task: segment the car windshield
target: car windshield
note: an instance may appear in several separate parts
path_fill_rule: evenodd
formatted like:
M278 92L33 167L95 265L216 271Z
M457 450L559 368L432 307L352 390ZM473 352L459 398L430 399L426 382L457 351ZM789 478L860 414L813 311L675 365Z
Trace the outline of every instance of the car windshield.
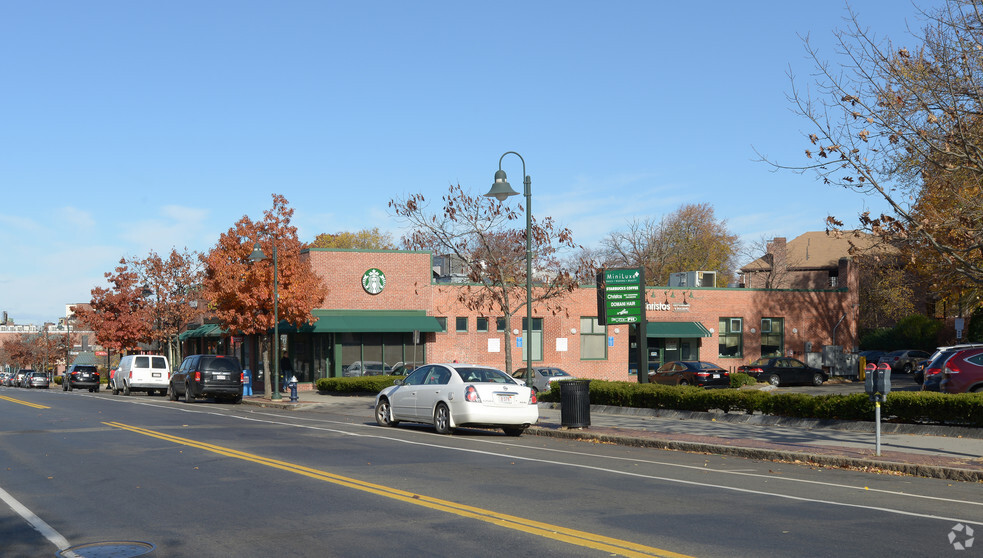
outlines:
M751 363L752 366L765 366L770 364L771 360L771 358L760 358Z
M715 369L719 368L718 366L713 363L700 361L702 362L700 362L694 363L696 368L701 369Z
M514 379L498 369L479 367L461 367L456 369L461 378L466 382L485 383L499 383L514 384L518 383Z
M77 365L75 368L76 371L83 372L93 372L97 371L95 366L87 365Z
M571 376L570 374L563 370L559 369L553 369L553 374L551 374L555 377L567 377Z

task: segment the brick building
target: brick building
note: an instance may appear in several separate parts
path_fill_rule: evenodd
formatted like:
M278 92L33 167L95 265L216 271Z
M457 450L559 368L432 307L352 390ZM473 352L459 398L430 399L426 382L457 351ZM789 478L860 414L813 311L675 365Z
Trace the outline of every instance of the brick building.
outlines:
M505 351L511 351L513 368L522 367L526 348L531 347L534 364L556 365L580 377L615 380L632 380L638 367L632 326L599 326L597 322L597 292L593 287L579 288L562 299L562 312L555 314L533 306L532 342L518 341L525 336L525 309L507 325L499 314L470 311L458 300L462 290L479 286L443 281L436 276L434 257L430 252L311 249L303 254L326 283L329 291L320 309L313 311L311 322L300 328L280 327L282 347L289 356L291 371L302 382L341 375L355 362L410 363L461 361L485 364L505 369ZM730 369L767 354L801 354L809 349L819 351L823 345L838 344L851 351L857 345L857 274L850 259L837 261L837 285L780 289L696 287L648 287L646 291L650 368L673 359L710 359ZM256 339L229 336L205 325L201 334L185 335L186 349L238 355L248 369L259 370ZM507 347L503 333L506 326L511 333Z

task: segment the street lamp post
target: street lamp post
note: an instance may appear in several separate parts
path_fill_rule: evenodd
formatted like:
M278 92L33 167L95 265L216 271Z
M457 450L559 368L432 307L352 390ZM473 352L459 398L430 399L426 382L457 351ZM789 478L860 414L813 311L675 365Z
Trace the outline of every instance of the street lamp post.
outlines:
M274 326L273 363L274 372L273 377L271 400L281 400L282 397L279 392L279 376L280 372L279 355L278 304L278 271L277 250L275 241L272 242L273 278ZM254 249L248 258L250 262L256 262L265 260L266 256L260 247L258 240L254 245Z
M526 173L525 162L521 155L513 151L509 151L500 156L499 167L494 176L494 182L489 192L484 195L488 197L494 197L501 202L513 195L518 195L518 192L514 191L507 181L506 173L502 169L502 161L507 154L517 155L522 163L523 180L526 211L526 300L527 316L525 341L526 355L526 382L528 386L532 386L532 311L531 307L532 297L532 261L531 238L531 179Z

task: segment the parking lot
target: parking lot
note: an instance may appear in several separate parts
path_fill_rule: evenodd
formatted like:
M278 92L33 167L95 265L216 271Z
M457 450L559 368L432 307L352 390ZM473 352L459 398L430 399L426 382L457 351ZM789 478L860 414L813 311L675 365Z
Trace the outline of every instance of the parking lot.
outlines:
M834 377L820 386L785 386L774 388L774 392L803 393L814 395L829 394L841 394L864 393L865 389L864 381L857 378ZM892 374L892 391L920 391L921 386L915 382L912 375L906 374Z

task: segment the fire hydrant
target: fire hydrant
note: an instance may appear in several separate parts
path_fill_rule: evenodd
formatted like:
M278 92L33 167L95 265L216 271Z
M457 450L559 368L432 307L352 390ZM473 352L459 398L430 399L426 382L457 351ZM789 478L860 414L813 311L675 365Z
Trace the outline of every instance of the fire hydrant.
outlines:
M296 402L299 400L297 391L297 387L298 381L296 376L292 376L288 384L288 387L290 391L290 395L289 400L292 402Z
M251 371L244 368L242 377L243 381L243 396L251 396L253 395Z

